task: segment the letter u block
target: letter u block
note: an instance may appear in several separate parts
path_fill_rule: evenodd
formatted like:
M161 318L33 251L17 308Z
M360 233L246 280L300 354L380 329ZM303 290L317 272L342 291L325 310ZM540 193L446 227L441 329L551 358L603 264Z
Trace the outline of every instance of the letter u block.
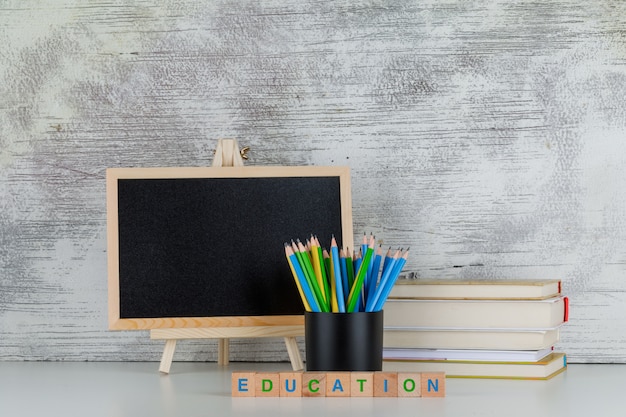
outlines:
M302 397L302 372L282 372L279 374L280 378L280 397Z

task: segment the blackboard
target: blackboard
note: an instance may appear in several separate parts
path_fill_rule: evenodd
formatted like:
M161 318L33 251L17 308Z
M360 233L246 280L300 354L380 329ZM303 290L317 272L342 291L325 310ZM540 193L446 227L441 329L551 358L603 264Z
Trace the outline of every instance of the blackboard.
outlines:
M313 234L328 245L333 234L341 242L346 238L347 247L353 245L349 167L224 167L220 168L113 168L107 170L107 234L109 286L109 328L114 329L146 329L180 327L239 326L301 324L304 309L285 256L283 243L298 238L303 240Z

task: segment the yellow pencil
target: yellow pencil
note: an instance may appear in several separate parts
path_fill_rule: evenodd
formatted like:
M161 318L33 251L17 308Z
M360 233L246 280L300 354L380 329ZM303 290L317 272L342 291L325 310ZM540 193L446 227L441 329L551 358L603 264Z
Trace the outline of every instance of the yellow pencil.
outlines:
M330 300L331 312L339 312L338 301L337 303L336 283L334 277L334 273L333 269L330 265L330 255L326 249L324 249L323 254L325 262L327 264L327 270L330 282Z
M328 305L328 300L325 289L324 279L322 273L322 267L318 250L319 244L316 238L312 236L311 239L310 249L311 251L312 263L314 271L324 302Z

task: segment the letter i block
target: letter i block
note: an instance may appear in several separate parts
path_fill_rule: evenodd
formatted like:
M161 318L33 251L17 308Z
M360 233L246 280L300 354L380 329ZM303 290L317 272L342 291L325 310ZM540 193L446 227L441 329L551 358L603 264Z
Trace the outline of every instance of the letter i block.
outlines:
M303 374L302 387L302 395L305 397L326 397L326 373L307 372Z
M302 397L302 372L282 372L279 374L280 378L280 397Z
M440 372L438 373L422 373L421 378L421 389L422 397L445 397L445 373Z
M421 397L421 390L420 386L421 382L421 373L406 373L398 372L398 397Z
M374 375L374 397L398 397L398 372L375 372Z
M351 384L351 397L372 397L374 387L373 372L352 372L350 384Z
M232 374L231 395L234 397L255 397L255 372L233 372Z
M351 393L351 388L350 384L351 380L351 372L328 372L326 380L326 397L349 397Z
M280 394L280 382L279 373L257 373L255 381L255 397L278 397Z

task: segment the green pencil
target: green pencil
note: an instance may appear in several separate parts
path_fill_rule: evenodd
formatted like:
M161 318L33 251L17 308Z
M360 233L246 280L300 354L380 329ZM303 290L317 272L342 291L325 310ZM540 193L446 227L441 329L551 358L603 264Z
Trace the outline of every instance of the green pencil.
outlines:
M364 255L363 260L359 269L350 293L346 309L347 313L354 312L360 297L365 277L366 277L367 273L368 266L373 253L374 252L375 240L373 236L370 236L370 242Z

